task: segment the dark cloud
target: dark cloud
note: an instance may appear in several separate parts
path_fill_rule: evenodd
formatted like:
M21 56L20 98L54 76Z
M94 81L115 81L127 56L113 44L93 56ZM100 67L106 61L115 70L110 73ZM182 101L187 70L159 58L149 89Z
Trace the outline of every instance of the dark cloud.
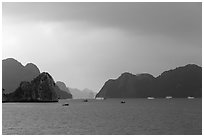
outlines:
M6 57L11 55L20 59L29 61L36 60L42 69L51 71L55 77L60 79L62 78L73 84L77 87L84 88L84 86L93 87L98 90L106 80L113 77L115 78L123 72L128 71L135 73L147 72L155 75L155 76L166 70L190 63L194 63L200 65L202 64L202 3L111 3L47 3L3 3L2 10L4 38L5 43L2 54ZM44 59L44 51L48 49L50 53ZM59 53L55 59L49 60L56 54L56 50ZM67 63L62 67L57 67L61 65L59 61ZM54 67L53 63L60 64Z
M160 35L167 34L167 35L181 37L185 35L189 37L193 35L199 36L201 34L202 16L202 10L201 3L3 3L3 15L10 15L17 20L21 21L31 21L35 20L40 21L84 21L99 25L101 26L116 27L130 31L135 31L141 33L141 36L143 33L147 34L152 33Z

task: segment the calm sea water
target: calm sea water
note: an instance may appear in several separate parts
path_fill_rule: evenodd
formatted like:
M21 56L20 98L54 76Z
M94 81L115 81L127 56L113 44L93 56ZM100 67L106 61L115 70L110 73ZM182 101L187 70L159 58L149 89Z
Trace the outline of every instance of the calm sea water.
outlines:
M90 100L87 102L83 102L83 100L62 100L58 103L4 103L2 107L2 130L3 134L65 134L80 135L87 134L85 135L93 134L97 135L126 134L138 135L141 134L145 135L150 134L202 134L202 99L155 99L151 100L143 99L125 99L126 103L122 104L119 102L123 99L109 99L105 100ZM63 103L69 103L69 106L62 106Z

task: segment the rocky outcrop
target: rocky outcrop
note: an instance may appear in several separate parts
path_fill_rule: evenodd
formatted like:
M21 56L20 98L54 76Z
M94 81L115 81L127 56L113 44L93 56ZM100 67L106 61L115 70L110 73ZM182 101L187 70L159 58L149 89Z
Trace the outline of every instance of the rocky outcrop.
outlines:
M135 75L125 72L127 73L123 73L118 79L114 80L112 79L107 81L100 91L96 96L96 97L113 98L136 98L134 97L142 98L147 96L147 94L151 94L152 84L154 83L152 83L155 79L152 75L146 74Z
M5 90L4 93L9 93L14 92L22 81L29 81L29 82L39 75L40 73L40 72L36 65L29 63L25 66L24 66L19 62L16 60L12 58L10 58L2 60L2 86Z
M198 66L193 64L190 64L185 66L176 68L176 69L163 72L161 75L156 78L155 86L156 85L157 85L155 93L156 92L159 96L160 97L169 96L178 97L178 98L191 96L196 97L202 97L202 68Z
M128 73L127 72L122 74L119 78L114 80L112 79L107 81L99 92L96 96L97 97L110 98L145 98L150 96L155 97L167 97L165 96L179 97L179 98L191 96L198 97L202 97L202 68L198 66L193 64L190 64L185 66L177 68L176 69L167 71L163 73L159 76L155 78L152 75L148 74L143 74L135 75Z
M53 102L58 101L58 96L56 92L57 88L58 88L55 83L53 79L48 73L44 72L42 73L30 82L26 82L26 81L21 82L19 87L13 92L8 94L6 94L6 101L9 102Z
M56 84L59 88L57 88L59 89L55 91L57 91L58 98L61 99L67 99L72 98L72 95L69 90L66 86L65 83L61 82L62 81L57 81Z

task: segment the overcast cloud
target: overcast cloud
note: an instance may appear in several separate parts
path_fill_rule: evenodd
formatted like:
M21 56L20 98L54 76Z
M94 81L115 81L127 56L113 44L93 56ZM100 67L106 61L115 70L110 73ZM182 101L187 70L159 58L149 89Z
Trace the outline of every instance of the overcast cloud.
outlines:
M13 57L24 64L31 62L37 65L41 71L48 71L54 77L55 81L60 80L66 83L67 86L74 87L82 89L87 87L98 92L105 82L110 78L116 78L122 73L126 71L136 74L146 72L157 76L165 70L192 63L202 66L202 3L3 3L3 58Z

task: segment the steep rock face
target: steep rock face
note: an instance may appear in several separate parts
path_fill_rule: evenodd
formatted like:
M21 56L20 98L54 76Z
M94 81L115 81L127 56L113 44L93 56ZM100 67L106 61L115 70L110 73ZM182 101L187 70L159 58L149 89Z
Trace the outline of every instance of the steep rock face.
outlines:
M69 90L66 86L65 83L61 82L62 81L57 81L56 84L59 88L59 90L57 90L58 97L61 99L65 99L72 98L72 95Z
M201 97L202 95L202 68L196 65L194 65L190 64L185 66L174 69L175 70L166 71L156 78L149 74L143 74L135 75L128 73L123 73L118 79L114 80L108 80L96 96L96 97L113 98L141 98L150 96L157 97L164 97L168 96L179 97L189 97L187 96Z
M50 101L58 101L58 97L56 92L56 88L58 88L55 83L53 79L48 73L44 72L42 73L30 82L26 82L26 81L20 83L20 86L13 92L9 94L6 94L7 100L5 101L25 101L27 102L32 101L36 102L41 101L49 102Z
M8 93L10 93L15 91L21 82L22 81L29 81L29 82L39 75L40 73L40 72L36 65L29 63L25 66L24 66L19 62L16 60L12 58L7 58L9 59L2 60L2 87L6 90L3 92Z

